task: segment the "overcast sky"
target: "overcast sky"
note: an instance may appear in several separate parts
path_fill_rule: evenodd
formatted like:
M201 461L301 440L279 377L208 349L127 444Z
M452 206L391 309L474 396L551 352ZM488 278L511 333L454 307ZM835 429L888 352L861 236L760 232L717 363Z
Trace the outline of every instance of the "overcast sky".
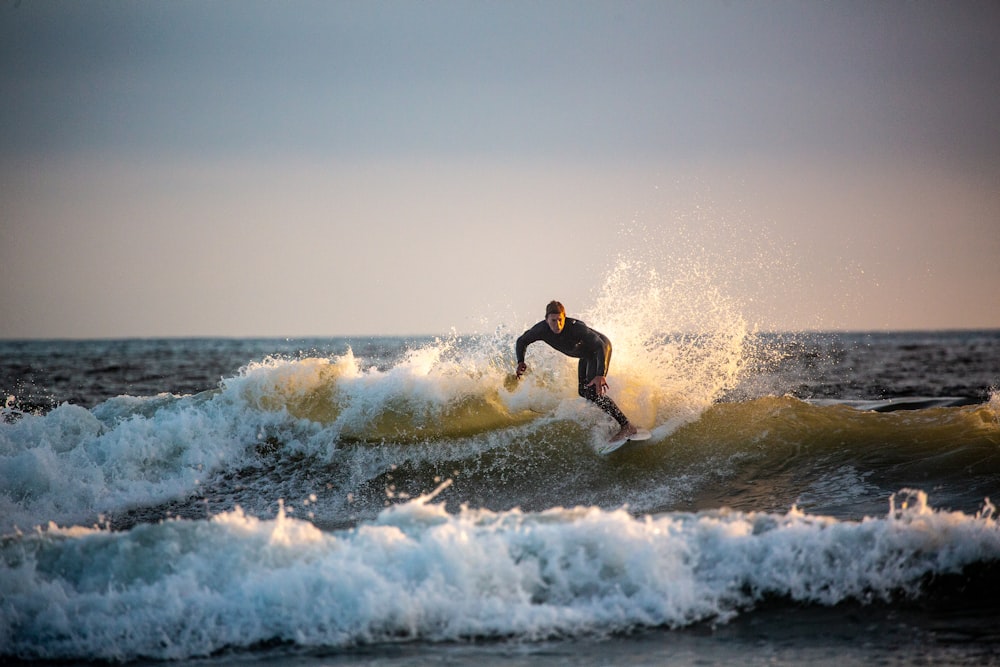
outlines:
M752 325L767 329L1000 328L1000 2L712 2L517 2L122 2L2 0L0 9L0 337L400 335L476 331L502 324L515 327L541 319L546 301L559 297L574 314L591 307L616 262L636 258L668 274L696 259L701 282L729 293Z

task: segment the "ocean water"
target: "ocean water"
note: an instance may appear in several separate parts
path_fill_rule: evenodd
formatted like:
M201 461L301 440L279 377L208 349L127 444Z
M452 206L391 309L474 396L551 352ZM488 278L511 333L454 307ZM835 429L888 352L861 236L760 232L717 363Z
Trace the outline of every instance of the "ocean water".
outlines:
M519 324L472 336L287 340L0 341L0 536L0 654L6 663L175 663L183 665L455 665L987 664L1000 662L1000 528L994 503L1000 491L1000 331L758 334L724 309L698 327L672 331L662 322L630 323L620 300L580 315L616 343L609 382L616 401L654 437L607 457L594 453L614 424L575 393L575 363L535 344L529 350L530 373L519 382L510 376Z

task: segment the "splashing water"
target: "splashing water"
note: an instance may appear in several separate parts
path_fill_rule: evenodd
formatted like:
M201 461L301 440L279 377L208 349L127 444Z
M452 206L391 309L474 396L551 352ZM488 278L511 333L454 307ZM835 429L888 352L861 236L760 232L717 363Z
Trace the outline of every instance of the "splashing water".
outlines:
M644 260L621 259L608 274L594 306L583 318L611 339L614 346L612 373L619 378L614 397L635 422L652 427L663 435L694 419L740 380L752 350L751 330L735 301L713 285L711 274L693 261L664 273Z

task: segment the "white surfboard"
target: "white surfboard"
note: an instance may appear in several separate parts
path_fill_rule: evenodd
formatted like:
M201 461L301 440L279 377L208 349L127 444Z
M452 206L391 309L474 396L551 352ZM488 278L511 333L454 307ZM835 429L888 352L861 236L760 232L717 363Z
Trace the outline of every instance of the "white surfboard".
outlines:
M597 453L601 455L608 455L618 450L629 442L641 441L650 439L652 434L648 431L643 429L638 429L637 433L632 435L627 438L618 440L611 441L597 448Z

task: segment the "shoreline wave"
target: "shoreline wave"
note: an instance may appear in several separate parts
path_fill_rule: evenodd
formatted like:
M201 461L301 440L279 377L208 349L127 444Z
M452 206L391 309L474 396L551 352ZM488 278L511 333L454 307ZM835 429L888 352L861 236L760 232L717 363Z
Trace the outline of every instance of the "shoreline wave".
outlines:
M281 511L273 520L259 520L235 510L204 520L174 520L139 526L129 531L53 527L0 541L0 653L21 659L179 660L277 642L299 646L335 648L416 641L431 643L512 638L530 641L577 637L601 637L655 627L681 628L704 622L725 623L769 601L825 606L918 601L945 578L1000 568L1000 532L994 507L987 501L977 515L931 509L923 492L903 491L883 517L848 522L793 510L783 514L719 510L636 517L623 510L608 511L593 507L553 508L537 513L462 508L452 513L429 494L383 510L377 517L345 531L324 532ZM961 596L961 585L943 586L947 596Z

